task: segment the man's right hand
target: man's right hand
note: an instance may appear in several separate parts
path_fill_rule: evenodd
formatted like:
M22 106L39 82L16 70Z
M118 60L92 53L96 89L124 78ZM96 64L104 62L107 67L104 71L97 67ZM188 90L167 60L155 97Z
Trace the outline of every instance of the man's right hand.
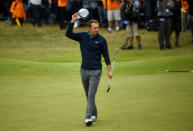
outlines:
M72 16L72 18L71 23L75 23L76 19L77 21L78 13L74 13Z

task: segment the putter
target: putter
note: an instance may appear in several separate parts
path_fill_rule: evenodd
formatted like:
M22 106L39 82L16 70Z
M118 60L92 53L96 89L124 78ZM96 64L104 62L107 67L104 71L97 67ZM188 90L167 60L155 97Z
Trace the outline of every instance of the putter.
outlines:
M164 70L167 72L193 72L193 70Z
M116 59L118 48L116 48L114 57L113 61L112 70L113 72L114 64ZM110 90L110 85L111 79L109 79L108 83L107 94Z

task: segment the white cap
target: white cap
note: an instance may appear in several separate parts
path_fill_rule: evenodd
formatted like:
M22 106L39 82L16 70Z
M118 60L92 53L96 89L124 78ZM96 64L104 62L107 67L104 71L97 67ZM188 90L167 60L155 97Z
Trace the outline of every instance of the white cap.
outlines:
M78 19L82 18L85 19L88 17L89 13L89 11L87 9L83 8L79 10L78 13Z

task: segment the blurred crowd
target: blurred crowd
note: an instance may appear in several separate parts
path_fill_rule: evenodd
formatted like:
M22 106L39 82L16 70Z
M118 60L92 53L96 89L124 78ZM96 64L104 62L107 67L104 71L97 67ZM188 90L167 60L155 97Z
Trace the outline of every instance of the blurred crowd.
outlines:
M109 5L106 4L105 6L103 1L107 1L108 2L109 0L18 0L22 2L23 4L23 8L26 14L25 18L24 16L26 22L32 22L33 20L33 15L39 15L38 16L38 20L40 20L42 24L47 23L45 24L56 23L60 23L61 11L64 15L64 22L69 22L73 13L78 11L81 8L86 8L90 11L89 19L95 19L99 20L100 24L102 27L106 27L108 22L107 21L107 10L104 8ZM156 17L156 11L157 13L156 5L156 1L158 0L139 0L141 5L141 7L140 12L143 17L143 21L141 21L141 26L144 27L147 22L146 23L144 22L150 20L154 21ZM0 19L2 20L6 20L11 21L13 17L10 9L13 2L17 0L6 0L1 0L0 9ZM60 1L64 1L64 5L60 4ZM62 11L61 7L65 7L66 8ZM153 26L148 28L158 28ZM117 0L111 0L109 1L119 1ZM34 14L34 10L36 10L35 14ZM35 9L34 9L34 5L35 5ZM120 8L120 6L117 7ZM38 5L39 7L36 6Z
M190 29L192 33L192 43L193 41L193 0L1 0L0 9L0 20L5 20L9 22L14 25L22 26L23 22L29 22L36 26L40 27L44 24L59 24L60 29L64 29L71 19L71 16L81 8L85 8L89 10L89 18L86 20L92 19L96 19L99 21L100 27L107 27L108 32L112 32L112 28L119 32L119 29L126 29L127 35L125 44L121 46L121 49L134 49L133 42L135 36L138 43L138 49L142 49L140 34L138 28L145 28L149 30L158 30L158 36L160 49L169 48L167 49L171 49L170 38L172 31L175 31L176 36L176 40L175 45L178 46L179 44L180 31L184 32L188 29ZM86 24L85 20L81 20L75 23L74 28ZM131 44L128 46L128 42Z

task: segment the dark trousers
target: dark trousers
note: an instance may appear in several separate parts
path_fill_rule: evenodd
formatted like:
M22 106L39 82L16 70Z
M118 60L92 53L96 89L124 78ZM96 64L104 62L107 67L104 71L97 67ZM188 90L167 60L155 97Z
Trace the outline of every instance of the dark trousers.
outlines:
M102 71L100 70L89 70L81 69L81 76L82 82L85 92L87 99L87 106L85 119L90 119L92 115L97 117L97 108L95 102L95 97L97 90L101 75Z
M189 15L189 13L187 19L189 28L192 34L192 42L193 40L193 15Z
M59 7L59 13L60 25L60 29L64 29L66 25L65 21L66 17L66 7Z
M41 26L41 9L40 5L35 5L31 4L30 8L31 6L31 11L32 15L31 13L32 21L33 25L34 25L38 24L36 25Z
M102 7L104 6L98 6L98 14L99 18L100 26L105 27L106 26L108 22L107 21L107 10Z
M165 18L165 20L164 21L160 21L159 34L158 32L159 43L160 49L163 49L165 47L169 49L171 48L170 40L171 30L172 27L171 22L172 22L170 18ZM165 42L166 44L167 45L164 44Z

